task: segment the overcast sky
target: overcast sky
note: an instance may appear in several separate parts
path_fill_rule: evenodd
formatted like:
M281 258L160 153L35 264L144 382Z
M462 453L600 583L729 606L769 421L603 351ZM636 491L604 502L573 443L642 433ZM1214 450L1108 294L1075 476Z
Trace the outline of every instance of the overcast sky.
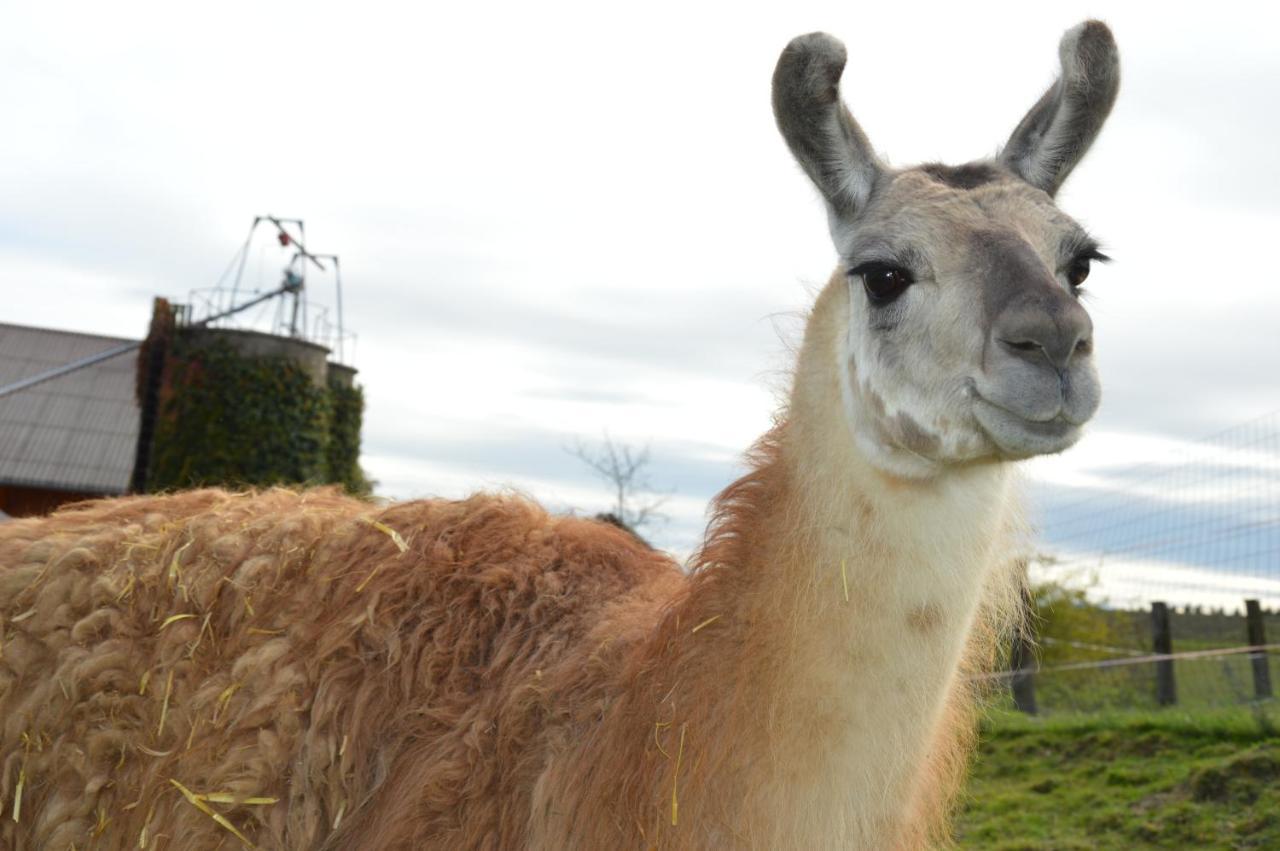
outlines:
M1086 16L1104 17L1116 33L1124 68L1119 102L1100 140L1059 196L1062 206L1099 236L1116 262L1095 271L1089 285L1105 394L1092 431L1075 451L1031 468L1042 506L1074 489L1124 486L1096 472L1170 456L1182 442L1280 408L1280 294L1271 246L1280 232L1280 47L1275 9L1246 3L1179 5L790 3L766 13L731 4L342 4L6 3L0 18L0 320L140 337L153 294L180 300L216 282L257 214L305 217L310 249L342 255L347 324L360 335L354 359L367 393L364 463L387 496L460 495L477 488L513 484L557 506L600 510L605 493L564 448L603 436L653 449L652 482L675 493L657 542L683 552L697 539L707 498L734 477L736 455L769 425L806 306L835 263L820 202L778 138L769 107L769 79L779 51L794 34L824 28L849 45L844 95L875 145L891 162L962 161L991 154L1055 75L1060 33ZM263 240L246 263L246 286L274 287L284 256ZM312 275L313 298L329 302L330 279Z

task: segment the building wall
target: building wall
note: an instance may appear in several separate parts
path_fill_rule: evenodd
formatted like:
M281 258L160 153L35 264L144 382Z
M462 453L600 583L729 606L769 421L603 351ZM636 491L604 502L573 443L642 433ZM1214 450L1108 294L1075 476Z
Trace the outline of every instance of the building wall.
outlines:
M16 518L48 514L63 505L84 500L107 496L107 494L56 490L46 488L0 485L0 510L12 517Z

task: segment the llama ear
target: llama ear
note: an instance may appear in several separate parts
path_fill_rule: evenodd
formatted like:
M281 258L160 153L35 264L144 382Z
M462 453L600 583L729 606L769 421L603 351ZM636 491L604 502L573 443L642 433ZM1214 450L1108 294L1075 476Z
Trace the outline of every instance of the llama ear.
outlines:
M846 49L840 41L824 33L812 33L794 38L781 54L774 73L772 87L773 108L778 126L793 155L824 196L833 220L847 220L863 208L882 169L867 138L840 99L839 81L846 62Z
M1067 31L1061 40L1059 50L1062 74L1032 108L1013 132L1001 155L1001 160L1025 180L1053 196L1084 155L1098 134L1115 101L1120 77L1118 52L1110 29L1100 21L1089 20Z

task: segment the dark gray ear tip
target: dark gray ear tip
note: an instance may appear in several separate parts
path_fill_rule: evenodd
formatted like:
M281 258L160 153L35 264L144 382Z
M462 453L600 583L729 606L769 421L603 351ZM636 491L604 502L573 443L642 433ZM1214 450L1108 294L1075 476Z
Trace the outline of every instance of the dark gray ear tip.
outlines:
M815 32L795 37L790 41L780 56L774 76L775 88L784 83L787 87L809 90L815 94L820 93L812 90L822 89L824 94L833 95L847 61L847 52L842 42L827 33Z
M1079 25L1083 31L1093 37L1104 38L1114 41L1113 36L1109 27L1105 22L1097 19L1087 19Z
M1113 64L1118 63L1118 50L1115 39L1109 27L1101 20L1091 19L1085 21L1064 33L1060 46L1064 66L1073 59L1088 64L1108 63Z
M784 50L784 54L800 54L817 57L830 57L842 65L846 60L846 51L842 42L830 34L823 32L813 32L797 36L790 41Z

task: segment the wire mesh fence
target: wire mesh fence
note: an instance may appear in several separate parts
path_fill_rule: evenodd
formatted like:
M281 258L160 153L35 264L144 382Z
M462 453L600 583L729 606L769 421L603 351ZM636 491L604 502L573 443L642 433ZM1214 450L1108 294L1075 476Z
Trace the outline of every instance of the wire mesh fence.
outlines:
M1280 643L1168 654L1152 654L1047 666L1031 664L1021 669L991 675L1001 686L1003 700L1013 707L1032 714L1156 709L1175 706L1190 710L1249 704L1274 700L1276 677L1280 672Z
M1040 522L1042 538L1051 556L1038 565L1039 576L1067 583L1087 578L1096 582L1095 595L1115 607L1142 607L1154 600L1206 610L1238 608L1245 597L1259 599L1266 608L1280 608L1280 410L1233 427L1198 442L1182 444L1159 460L1098 470L1091 483L1047 499Z
M1012 648L1009 670L997 676L1024 710L1048 713L1161 707L1205 708L1272 700L1280 666L1280 414L1279 410L1177 449L1158 461L1099 469L1082 485L1061 490L1045 499L1040 538L1043 551L1027 568L1032 587L1029 646Z

